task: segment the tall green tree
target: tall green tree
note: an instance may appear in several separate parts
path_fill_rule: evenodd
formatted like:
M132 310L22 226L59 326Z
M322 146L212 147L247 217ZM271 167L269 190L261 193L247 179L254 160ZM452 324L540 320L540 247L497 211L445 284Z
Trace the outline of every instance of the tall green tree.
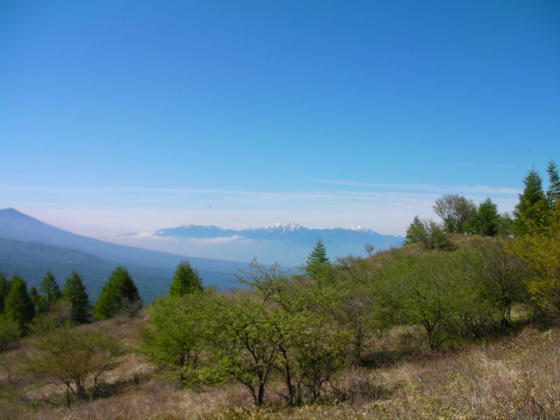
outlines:
M308 256L305 268L306 274L310 277L317 280L322 279L327 275L330 267L329 258L328 260L326 248L323 242L320 239L316 244L310 255Z
M103 287L95 307L95 319L106 319L114 316L130 307L139 307L141 303L140 297L136 286L127 270L123 267L117 267Z
M177 267L174 276L174 280L170 287L169 294L171 296L183 296L187 294L191 294L198 291L202 291L202 280L197 271L192 267L188 261L182 261Z
M524 180L525 187L523 193L519 195L519 202L514 211L513 230L516 236L521 236L527 233L530 224L542 225L546 217L548 203L542 185L542 180L539 174L535 170L531 170Z
M44 300L37 290L37 288L36 287L32 287L29 291L29 296L32 302L34 307L34 311L35 315L38 315L45 312L46 310L46 305Z
M11 282L10 290L5 301L5 313L8 318L18 323L21 330L24 331L35 315L34 306L29 296L26 283L20 276L14 276Z
M549 207L552 209L560 196L560 177L557 166L554 161L550 161L550 162L547 168L547 172L549 176L549 187L546 194L549 203Z
M53 274L51 272L47 272L40 285L39 290L45 303L47 310L51 309L54 305L62 296L62 294Z
M4 313L5 307L5 300L9 292L10 288L10 283L2 273L0 273L0 314Z
M170 296L158 298L148 309L148 318L140 331L140 350L149 360L160 368L169 376L177 379L182 383L188 385L196 381L197 376L195 372L200 366L208 352L213 329L217 325L214 321L221 309L219 305L225 297L217 294L211 289L195 294L186 294L182 296Z
M89 298L82 280L78 273L74 270L71 276L66 281L63 295L65 300L69 302L71 306L71 321L79 324L88 322L90 318L90 307Z
M406 237L405 244L411 244L425 241L427 236L426 227L424 222L417 216L415 216L412 223L409 226L406 233Z
M497 205L489 198L480 204L476 212L471 219L470 223L472 230L476 233L486 236L494 236L497 234L500 227L500 216L498 212Z

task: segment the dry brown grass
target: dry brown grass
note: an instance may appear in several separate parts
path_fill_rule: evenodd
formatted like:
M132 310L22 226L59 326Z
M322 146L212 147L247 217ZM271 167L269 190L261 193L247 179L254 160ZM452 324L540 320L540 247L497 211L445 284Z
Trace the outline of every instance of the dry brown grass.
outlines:
M560 418L560 328L555 327L547 330L526 329L516 336L485 344L472 345L460 351L445 353L430 352L416 348L408 355L391 355L389 349L396 343L409 340L414 344L416 331L404 329L390 331L378 339L376 357L384 349L390 354L387 363L378 363L376 368L353 368L337 374L326 388L324 404L298 408L286 408L281 397L282 383L273 383L268 394L269 406L259 410L252 406L250 397L243 387L231 385L198 392L178 389L174 384L153 377L153 369L139 355L132 353L122 358L120 365L105 378L107 385L105 396L94 401L77 403L70 409L61 406L53 407L45 403L37 403L35 409L24 397L30 393L45 391L45 384L33 383L30 378L17 373L17 350L1 354L0 393L0 419L169 419L319 419L334 418L357 419L375 418L398 419L421 418L491 419ZM117 319L93 324L82 328L102 328L109 331L130 346L134 345L141 319Z

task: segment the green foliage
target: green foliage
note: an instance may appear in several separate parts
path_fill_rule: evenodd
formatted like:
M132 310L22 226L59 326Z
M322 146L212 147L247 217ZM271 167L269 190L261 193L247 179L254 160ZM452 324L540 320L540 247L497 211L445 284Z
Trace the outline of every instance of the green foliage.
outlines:
M501 215L499 221L498 230L498 234L501 236L506 237L510 237L512 234L513 224L513 220L510 215L510 214L506 212Z
M35 315L34 307L27 291L27 286L24 280L20 276L15 276L12 278L10 290L5 301L5 313L6 317L18 323L19 327L22 331L26 331L28 325Z
M34 311L35 315L38 315L46 311L46 306L44 302L44 301L35 287L34 287L29 290L29 297L32 303L33 303Z
M192 268L192 267L188 261L184 261L179 264L176 269L173 282L170 287L169 292L170 296L182 296L202 290L202 280L196 270Z
M275 367L275 363L278 352L278 344L282 337L275 328L274 317L274 312L255 296L242 296L222 306L220 312L219 322L221 326L216 332L213 345L211 349L214 362L212 366L208 366L205 373L211 378L227 380L232 379L246 386L253 398L255 405L260 406L264 403L266 388Z
M127 270L122 267L117 267L103 287L102 291L95 306L95 319L106 319L114 316L132 307L140 309L141 305L140 297L137 288Z
M549 176L549 187L546 193L546 197L548 201L549 207L552 209L558 201L558 199L560 196L560 176L558 172L557 166L554 161L550 161L550 162L547 168L547 172Z
M42 334L36 335L30 342L31 351L28 353L25 368L32 375L56 380L66 386L66 402L69 407L72 399L87 399L96 397L99 388L101 375L115 367L117 357L123 354L123 350L120 344L114 338L99 330L87 330L75 327L64 326Z
M0 314L4 313L5 307L5 300L8 294L11 287L10 283L2 273L0 273Z
M501 317L501 326L506 327L511 325L511 311L514 305L528 303L529 297L525 285L525 281L531 278L532 274L529 268L521 259L509 252L512 241L509 239L497 239L499 240L480 243L475 250L480 253L480 263L472 268L478 271L478 275L481 280L483 298L489 300L492 308L500 313Z
M82 280L76 271L73 271L72 275L66 280L63 296L66 301L70 303L71 307L71 321L78 324L85 323L90 320L90 307L89 298Z
M528 223L527 234L516 240L510 248L511 252L525 262L535 272L535 276L528 278L527 283L528 290L533 300L543 309L550 308L560 309L560 203L557 202L547 218L548 224L542 227L538 222ZM535 220L542 220L540 217Z
M405 244L422 243L426 240L427 236L426 226L426 222L421 220L418 216L415 216L412 223L409 226L406 233L406 237Z
M330 264L327 255L326 248L323 242L320 239L316 244L310 255L308 256L307 261L305 268L305 272L309 277L319 281L323 281L328 279L330 270Z
M513 230L516 236L520 237L528 233L529 225L535 224L541 226L545 223L548 205L545 194L542 187L542 179L536 171L532 169L524 180L525 188L522 194L519 195L519 202L514 211L514 215Z
M203 352L212 336L212 331L215 327L213 321L217 314L222 297L217 295L211 290L207 290L181 296L160 297L153 304L149 306L147 322L141 330L141 338L140 351L154 364L164 370L167 375L178 378L183 384L194 384L198 382L196 370L200 365Z
M437 223L431 220L423 220L416 216L407 230L405 245L406 244L421 243L425 248L431 250L449 247L448 235L444 229Z
M21 336L21 331L18 323L14 320L10 319L3 315L0 315L0 352L5 350L8 348L9 344L17 340Z
M445 231L449 233L464 233L468 220L476 213L476 207L474 203L462 196L453 194L451 195L445 195L437 200L436 201L433 206L434 211L443 221Z
M62 298L62 294L53 274L51 272L47 272L40 285L39 290L42 296L45 305L47 310L51 309L58 300Z
M486 236L493 236L497 235L500 229L501 217L498 212L497 205L489 198L480 204L475 214L474 213L468 223L468 228L471 232Z

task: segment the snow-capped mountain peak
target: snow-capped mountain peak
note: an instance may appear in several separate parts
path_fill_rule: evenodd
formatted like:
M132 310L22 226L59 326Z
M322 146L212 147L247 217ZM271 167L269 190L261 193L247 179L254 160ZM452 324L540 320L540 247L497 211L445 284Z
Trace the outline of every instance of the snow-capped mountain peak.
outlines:
M348 229L352 231L363 232L368 232L371 230L363 226L359 225L355 226L352 226Z
M283 232L292 232L298 230L304 229L302 226L296 223L290 222L289 224L283 225L279 223L274 224L274 229L280 230Z

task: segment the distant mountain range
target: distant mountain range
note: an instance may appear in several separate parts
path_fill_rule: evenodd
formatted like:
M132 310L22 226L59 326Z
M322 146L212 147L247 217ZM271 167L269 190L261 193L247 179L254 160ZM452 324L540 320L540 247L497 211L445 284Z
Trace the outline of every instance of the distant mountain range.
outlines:
M223 229L216 226L182 225L178 227L161 229L152 234L133 234L112 238L117 244L72 233L47 224L13 209L0 210L0 272L10 276L15 273L22 275L30 286L37 286L47 271L53 271L61 286L74 268L82 275L92 299L96 299L103 285L116 266L123 265L130 271L144 300L148 302L156 296L166 294L177 264L186 259L200 272L205 284L224 289L238 286L235 274L247 267L247 262L256 257L260 263L281 262L286 268L301 266L318 240L322 240L326 245L330 260L352 254L356 256L365 255L364 246L369 243L379 250L400 246L405 238L397 236L383 235L363 227L324 229L309 229L296 224L278 225L266 228L244 229Z
M173 228L160 229L150 236L138 240L135 244L150 243L150 247L156 247L163 250L180 249L187 254L214 258L219 255L230 260L236 260L247 261L255 257L261 262L267 263L278 262L290 266L298 266L304 264L307 256L318 240L322 240L326 245L329 257L333 259L350 255L359 256L366 256L364 248L366 244L373 245L377 251L401 246L405 238L399 236L383 235L361 226L349 228L311 229L293 223L286 225L278 224L272 227L244 229L225 229L215 226L185 225Z
M37 286L48 269L53 272L62 287L65 278L75 269L82 275L92 299L96 298L102 286L114 268L121 264L128 268L136 282L142 297L145 301L151 301L155 296L166 294L176 265L187 258L181 255L119 245L71 233L44 223L13 209L0 210L0 271L9 276L15 273L22 275L30 286ZM235 286L235 273L247 265L223 260L188 257L189 261L200 273L207 285L213 285L223 289Z
M400 246L404 238L398 236L384 235L360 226L348 228L316 229L310 229L294 223L285 225L277 224L273 227L244 229L239 230L229 229L223 229L216 226L185 225L174 228L161 229L155 232L155 236L189 239L206 239L229 238L276 241L285 241L308 245L313 244L319 240L330 243L341 242L349 242L355 244L359 244L363 247L367 243L371 243L381 250L393 246Z

